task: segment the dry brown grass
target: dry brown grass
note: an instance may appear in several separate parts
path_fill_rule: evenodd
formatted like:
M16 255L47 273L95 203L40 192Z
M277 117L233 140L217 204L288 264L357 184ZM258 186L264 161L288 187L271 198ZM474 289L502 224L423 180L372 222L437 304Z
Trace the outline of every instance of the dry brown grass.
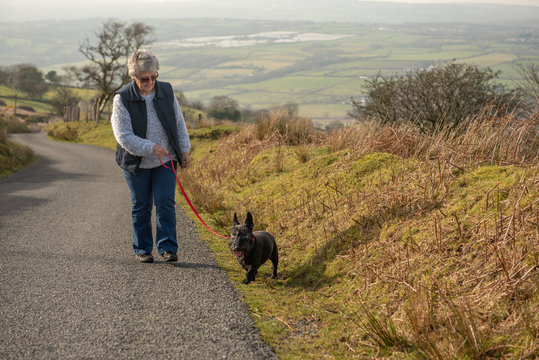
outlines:
M258 140L274 139L283 144L290 145L297 145L311 143L317 138L320 133L316 130L313 124L309 118L299 116L290 114L286 109L278 109L268 113L259 120L256 126L256 135Z
M374 310L379 304L366 307L361 299L372 299L374 294L364 294L357 302L363 313L361 327L367 330L377 344L392 333L394 338L384 340L385 347L392 342L402 343L402 334L418 353L429 359L452 359L457 355L472 359L526 358L537 356L539 321L538 279L539 273L539 216L537 192L539 187L538 138L539 121L536 113L525 120L508 116L501 118L477 117L468 128L456 133L441 132L431 136L420 136L407 127L384 127L371 123L338 131L329 139L334 150L353 147L359 156L374 151L384 151L404 157L426 160L420 168L406 172L407 179L393 179L395 185L363 191L363 202L368 210L362 217L372 219L384 234L367 246L350 249L349 256L355 271L361 274L367 288L390 287L394 293L402 293L386 303L393 311ZM479 165L496 165L505 167L486 167L476 182L480 187L481 177L493 176L493 186L484 190L471 189L461 194L460 186L475 186L460 177ZM498 169L510 169L506 165L518 165L524 170L515 172L512 183L503 186L496 182L495 174ZM416 214L414 220L391 221L404 214ZM467 199L447 201L449 196L465 197L464 193L474 194Z
M2 144L6 145L7 143L6 134L7 136L7 129L4 127L0 127L0 144Z
M290 135L290 126L279 127L268 124L247 127L220 141L217 150L185 175L190 192L198 205L207 210L218 224L228 228L232 210L250 208L258 221L279 239L286 285L270 296L276 296L275 303L282 304L302 290L324 293L307 306L322 313L342 300L339 321L330 325L346 333L346 347L358 351L367 341L381 357L411 353L416 357L430 359L520 359L537 357L539 342L539 176L537 132L539 121L536 113L527 118L477 116L470 126L451 133L442 131L434 135L423 135L406 126L384 126L371 122L337 130L323 138L319 133L307 136ZM305 169L300 178L289 179L251 191L246 189L262 180L268 181L304 164ZM293 325L292 304L280 318ZM325 146L332 152L317 158L314 153ZM266 166L262 171L251 166L253 161ZM281 123L282 114L268 123ZM318 329L328 326L319 319ZM305 128L293 134L306 134ZM357 324L357 331L349 328Z
M424 143L418 145L418 153L427 157L440 157L451 163L459 164L497 164L501 165L512 164L533 164L539 160L539 140L538 136L539 126L539 112L535 112L527 118L521 118L511 115L500 117L491 117L481 113L471 120L471 125L460 128L452 132L442 131Z
M470 124L464 123L456 130L442 130L434 134L420 134L412 125L382 125L375 121L366 122L335 131L327 138L327 143L333 151L345 149L353 149L356 156L362 156L367 153L374 152L388 152L406 158L413 156L424 159L438 158L450 164L535 164L539 159L539 112L535 112L528 117L523 119L509 114L500 118L483 113L471 119Z
M339 129L332 132L325 141L332 151L350 149L354 151L354 155L359 157L371 152L386 152L405 157L412 156L415 152L418 144L420 140L420 136L416 130L410 126L399 126L383 125L375 121L369 121Z

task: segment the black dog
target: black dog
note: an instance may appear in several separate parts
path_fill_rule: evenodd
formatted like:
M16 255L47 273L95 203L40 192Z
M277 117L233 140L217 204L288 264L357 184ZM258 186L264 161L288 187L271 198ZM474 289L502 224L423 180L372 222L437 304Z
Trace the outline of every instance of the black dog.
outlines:
M253 232L253 219L251 213L248 211L245 224L241 225L238 220L236 213L234 215L234 225L231 230L231 236L229 242L229 249L235 256L240 264L246 272L246 277L243 281L244 284L248 284L255 279L259 267L269 259L273 262L273 274L272 278L277 279L278 253L277 245L274 238L270 233L263 231L257 231Z

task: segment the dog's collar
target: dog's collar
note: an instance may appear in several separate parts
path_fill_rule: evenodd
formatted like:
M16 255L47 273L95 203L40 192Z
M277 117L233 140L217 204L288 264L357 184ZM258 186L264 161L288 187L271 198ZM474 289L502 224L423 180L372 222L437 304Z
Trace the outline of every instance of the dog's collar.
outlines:
M254 235L252 236L253 244L255 243L255 236Z

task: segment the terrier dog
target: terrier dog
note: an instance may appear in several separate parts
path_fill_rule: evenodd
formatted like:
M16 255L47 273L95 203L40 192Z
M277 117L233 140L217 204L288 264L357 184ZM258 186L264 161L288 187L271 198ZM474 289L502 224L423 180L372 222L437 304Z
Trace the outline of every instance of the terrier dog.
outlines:
M229 249L235 256L238 262L246 272L246 277L243 281L244 285L254 281L260 266L270 259L273 264L273 273L272 278L277 279L278 253L277 245L273 236L269 233L265 231L257 231L253 232L253 219L251 213L248 212L245 220L245 224L241 225L235 212L233 220L234 224L231 230L231 236L229 242Z

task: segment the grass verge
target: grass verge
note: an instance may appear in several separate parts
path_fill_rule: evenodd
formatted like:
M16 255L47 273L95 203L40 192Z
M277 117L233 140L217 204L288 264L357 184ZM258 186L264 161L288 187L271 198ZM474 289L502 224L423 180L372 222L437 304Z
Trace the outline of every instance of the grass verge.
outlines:
M517 359L536 356L539 318L539 298L537 290L539 272L538 191L539 172L536 130L539 122L535 115L526 120L477 118L466 131L423 136L406 127L386 127L373 123L342 129L329 136L290 136L286 132L294 126L284 126L282 131L264 124L270 133L260 136L261 127L246 128L216 142L199 147L197 137L193 138L195 163L192 169L182 172L182 181L196 206L217 231L227 234L234 211L244 217L248 210L254 215L256 229L268 230L276 236L280 252L280 280L271 280L271 265L263 265L256 282L246 286L240 285L244 272L228 252L226 240L217 239L202 228L201 233L214 249L218 263L226 270L249 306L263 336L282 359L356 358L413 359ZM283 122L279 115L274 117L276 124Z
M47 131L50 138L60 141L65 141L89 144L100 146L112 149L116 149L116 141L113 134L111 125L109 121L91 122L81 122L58 122L52 123L45 127L43 131Z
M0 119L0 179L6 177L32 163L37 159L30 148L13 142L6 139L6 133L25 132L29 132L29 129L21 122L9 116L2 115Z
M349 127L321 136L300 118L288 119L290 126L283 125L282 113L265 122L266 132L256 127L203 129L191 130L193 167L180 173L182 184L207 223L222 234L228 233L234 211L243 216L249 211L254 214L255 228L269 231L276 236L280 253L279 280L271 280L271 265L262 266L256 281L247 286L239 284L245 275L228 250L227 240L218 239L201 227L199 231L215 252L217 262L227 272L248 305L263 337L282 359L356 358L361 359L513 359L534 358L538 355L539 313L539 213L538 118L536 113L527 119L506 118L502 119L477 118L465 131L425 136L405 127L382 126L372 123Z

